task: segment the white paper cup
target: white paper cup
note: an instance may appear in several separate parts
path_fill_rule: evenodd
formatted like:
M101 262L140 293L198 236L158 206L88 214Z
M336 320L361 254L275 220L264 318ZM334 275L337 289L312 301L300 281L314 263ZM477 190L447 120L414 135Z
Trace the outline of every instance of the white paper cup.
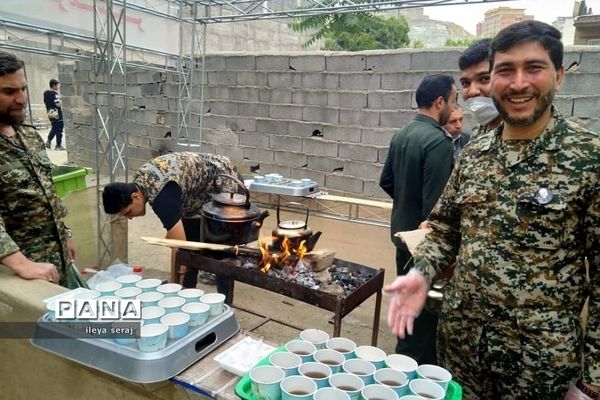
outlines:
M164 308L166 312L167 313L181 312L181 308L185 303L185 299L178 297L166 297L161 300L158 303L159 306Z
M85 290L75 294L73 297L76 300L90 300L99 298L101 295L100 291L94 290Z
M313 356L315 361L326 365L330 367L333 373L337 373L341 371L342 364L346 361L344 355L334 350L328 349L322 349L316 351Z
M317 384L317 388L320 388L328 386L328 381L332 373L331 368L324 364L316 362L308 362L304 363L298 368L300 375L304 376L312 380Z
M119 329L128 329L132 327L134 323L131 321L118 320L111 324L112 328ZM132 333L132 337L121 337L113 339L115 343L123 345L128 345L136 343L137 338L133 337L134 336ZM144 320L140 321L140 325L143 325L143 321Z
M144 324L140 330L140 337L137 342L139 349L143 352L155 352L164 349L166 345L168 334L168 326L160 324L150 324L148 325Z
M223 312L225 299L225 295L220 293L208 293L200 297L200 301L210 306L210 316L215 316L220 314Z
M398 354L391 354L386 357L385 361L385 365L390 368L398 370L406 374L409 380L416 378L416 372L418 364L415 360L410 357L404 355Z
M108 282L102 282L95 286L94 290L95 290L101 293L101 296L109 296L114 295L116 291L122 288L121 284L115 281L110 281Z
M142 307L141 313L142 315L142 319L145 325L156 324L160 323L160 319L166 312L164 308L159 306L152 306L148 307Z
M342 365L342 370L347 373L350 373L357 376L362 379L365 385L368 385L374 383L374 378L373 376L376 370L375 366L370 362L366 360L360 359L351 359L345 361Z
M361 391L361 400L398 400L398 396L396 392L389 388L383 385L375 384L371 384L364 387Z
M198 302L191 302L183 305L182 307L182 311L190 315L190 319L189 326L200 326L204 324L208 320L210 308L211 307L206 304Z
M346 338L340 337L336 337L329 339L326 343L326 348L331 349L337 351L342 354L343 354L346 359L354 358L354 352L357 346L352 340Z
M385 366L386 353L382 350L376 347L372 346L360 346L355 349L355 354L357 358L366 360L372 363L377 368L381 368Z
M402 396L399 400L423 400L424 398L420 396L412 395L404 395L406 396Z
M179 284L175 283L169 283L165 284L162 284L156 288L156 291L165 294L166 297L172 297L177 296L177 294L182 288L183 287Z
M396 392L400 396L404 395L408 393L408 386L409 380L407 376L402 372L394 369L388 368L383 368L376 371L373 377L375 382L375 383L383 385L388 387Z
M441 386L434 382L430 380L424 379L415 379L410 381L409 386L410 392L415 395L420 396L427 399L438 400L443 400L445 396L445 390Z
M140 275L131 274L127 274L129 275L124 275L120 276L117 278L117 282L121 283L124 287L135 287L135 284L141 280L143 279Z
M285 378L281 383L282 400L312 400L314 395L318 388L316 383L312 380L303 376L291 376Z
M183 298L187 300L185 301L188 303L196 302L200 302L200 298L206 293L203 290L195 288L187 288L180 290L177 294L178 296Z
M336 388L330 387L325 387L317 390L314 395L314 400L351 400L348 394Z
M313 361L313 356L316 351L315 347L312 343L300 340L293 340L286 343L285 347L287 351L295 354L301 357L303 362L308 362Z
M327 332L317 329L305 329L300 334L300 338L305 341L313 343L317 349L324 349L326 343L329 339L329 335Z
M360 392L364 386L364 381L355 375L347 373L338 373L332 375L329 380L330 386L337 388L343 391L348 394L351 400L359 400Z
M133 299L137 296L142 293L142 289L140 289L136 287L124 287L120 289L115 291L114 295L123 299Z
M452 377L451 373L445 369L436 365L428 364L422 364L417 369L417 375L419 378L426 379L430 380L438 384L446 391L449 383L451 381Z
M136 296L136 299L140 300L142 308L143 307L158 306L158 302L164 298L164 294L156 292L143 292Z
M151 292L157 290L155 289L163 283L160 279L150 278L152 279L143 279L134 284L136 285L135 286L139 288L144 292Z
M51 301L46 304L46 308L48 316L48 319L51 321L55 321L56 317L55 311L56 309L56 303L55 301Z
M286 376L293 376L299 374L298 368L302 363L302 359L298 355L288 352L279 352L269 355L269 363L274 366L281 368L285 372Z
M169 339L178 339L183 337L187 334L188 330L188 324L190 320L190 316L188 314L181 312L177 312L175 313L165 314L160 320L162 324L169 326Z
M251 369L249 373L249 377L251 382L251 393L255 399L273 400L277 400L281 399L281 391L280 384L285 377L284 371L277 367L271 366L259 366Z

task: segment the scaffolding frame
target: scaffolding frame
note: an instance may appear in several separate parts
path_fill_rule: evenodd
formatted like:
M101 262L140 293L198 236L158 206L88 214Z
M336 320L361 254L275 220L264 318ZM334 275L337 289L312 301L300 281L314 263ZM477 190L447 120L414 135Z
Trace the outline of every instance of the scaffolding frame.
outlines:
M96 132L97 223L98 244L97 249L98 265L105 265L112 260L115 246L111 218L102 211L101 188L102 173L106 169L108 182L114 182L117 177L123 176L128 180L128 143L127 122L128 118L127 77L128 68L176 73L178 81L178 118L176 140L179 146L186 146L191 150L200 151L203 111L199 116L197 125L192 121L194 73L197 68L201 68L199 107L203 110L207 28L208 24L258 20L286 19L338 13L373 12L435 6L443 6L516 1L511 0L297 0L293 7L277 7L278 3L267 0L93 0L94 28L93 37L8 19L0 16L0 33L14 35L16 40L0 40L3 48L76 60L91 60L95 79L94 125ZM128 9L179 22L179 46L177 54L128 45L126 38L126 15ZM32 35L44 38L45 47L31 40ZM189 47L183 44L187 34L190 38ZM191 134L192 129L197 130L199 136L195 139ZM24 38L17 37L20 32L26 32L28 36ZM167 7L167 11L161 11L158 6ZM190 11L188 16L184 11L187 7Z

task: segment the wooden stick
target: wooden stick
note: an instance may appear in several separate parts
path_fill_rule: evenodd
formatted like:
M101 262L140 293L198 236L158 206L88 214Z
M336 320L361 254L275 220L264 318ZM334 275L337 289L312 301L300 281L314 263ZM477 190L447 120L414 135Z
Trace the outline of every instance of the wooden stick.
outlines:
M211 243L187 241L152 237L142 237L140 238L150 244L159 245L174 248L179 248L191 250L206 250L221 251L234 254L253 255L260 255L260 250L239 246L235 246Z

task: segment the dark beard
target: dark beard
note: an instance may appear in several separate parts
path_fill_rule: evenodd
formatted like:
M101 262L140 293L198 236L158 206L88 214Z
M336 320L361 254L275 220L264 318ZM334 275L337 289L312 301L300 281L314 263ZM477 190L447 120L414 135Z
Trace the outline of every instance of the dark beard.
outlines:
M24 122L25 118L25 114L23 111L20 116L20 117L15 118L10 114L0 114L0 123L6 125L16 126L20 125Z
M552 103L555 95L556 90L552 90L546 95L541 98L542 102L540 107L536 108L532 114L529 117L521 119L511 118L495 97L492 97L493 102L500 115L501 118L509 125L517 127L526 127L532 124L540 118Z

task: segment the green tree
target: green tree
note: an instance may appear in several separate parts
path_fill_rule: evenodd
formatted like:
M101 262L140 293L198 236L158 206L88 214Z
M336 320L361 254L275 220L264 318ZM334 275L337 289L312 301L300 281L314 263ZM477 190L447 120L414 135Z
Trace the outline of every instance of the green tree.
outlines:
M457 39L449 39L445 42L445 46L448 47L467 47L477 40L476 36L471 38Z
M377 49L390 49L406 47L411 43L408 36L409 28L408 24L404 18L389 18L385 19L367 12L308 16L299 18L295 22L289 25L294 32L314 31L309 40L305 44L305 48L322 39L324 39L324 50L349 51L355 51Z

